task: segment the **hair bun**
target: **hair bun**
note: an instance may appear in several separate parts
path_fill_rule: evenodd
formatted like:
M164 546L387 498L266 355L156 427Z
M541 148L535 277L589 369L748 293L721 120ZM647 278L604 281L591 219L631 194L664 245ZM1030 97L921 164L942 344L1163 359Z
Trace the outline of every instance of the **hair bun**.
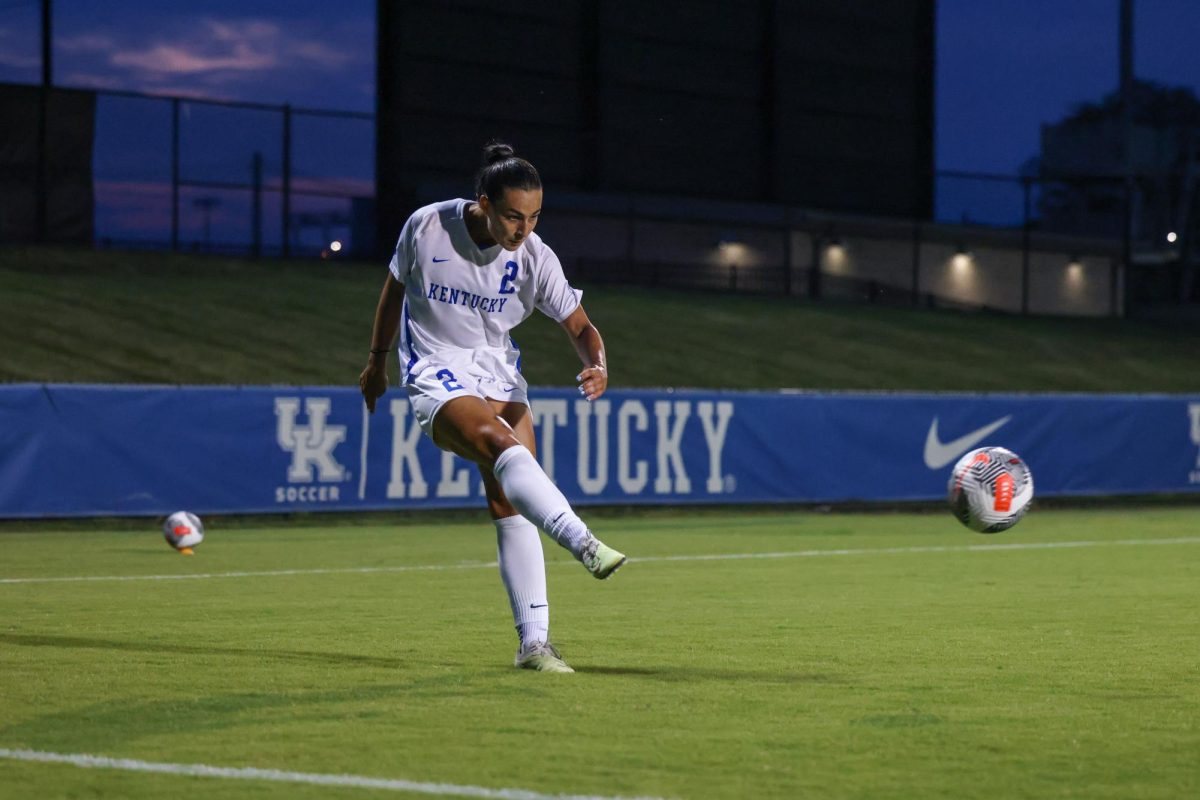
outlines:
M512 146L506 143L497 141L493 141L484 146L483 161L484 165L490 165L514 157L515 152Z

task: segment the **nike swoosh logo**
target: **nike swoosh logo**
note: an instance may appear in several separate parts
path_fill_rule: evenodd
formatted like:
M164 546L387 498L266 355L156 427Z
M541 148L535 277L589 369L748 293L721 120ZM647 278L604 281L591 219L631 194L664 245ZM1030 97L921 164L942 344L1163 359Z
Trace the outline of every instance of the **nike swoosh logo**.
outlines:
M433 257L432 261L435 263L442 263L447 261L450 259L442 258L440 259L436 257Z
M532 609L543 608L548 607L548 604L531 604L530 607Z
M928 432L924 448L924 463L930 470L937 470L951 463L977 443L1010 421L1013 416L1009 415L944 444L939 438L938 427L938 417L934 417Z

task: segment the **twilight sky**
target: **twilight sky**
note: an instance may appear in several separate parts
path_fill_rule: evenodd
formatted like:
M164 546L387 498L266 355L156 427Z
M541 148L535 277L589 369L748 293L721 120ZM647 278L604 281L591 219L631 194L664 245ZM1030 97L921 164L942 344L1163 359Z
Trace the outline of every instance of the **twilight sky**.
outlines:
M1039 150L1040 124L1061 119L1081 102L1095 100L1117 88L1119 67L1118 0L938 0L936 90L937 168L1012 173ZM1200 4L1194 0L1134 0L1134 59L1137 78L1190 87L1200 94Z
M55 81L64 86L126 89L356 111L373 111L375 0L159 0L55 0ZM938 0L936 92L936 164L939 169L1013 174L1038 151L1040 125L1059 119L1081 101L1096 100L1116 87L1118 67L1118 0ZM1200 5L1196 0L1135 0L1135 64L1138 77L1200 90ZM39 82L39 0L0 0L0 81ZM1005 222L1017 194L1004 188L943 179L938 181L939 216ZM247 155L261 145L232 143L231 170L244 175ZM370 168L361 165L350 170L356 180L369 179ZM315 148L312 164L330 158L330 148ZM213 121L214 136L236 125ZM369 142L360 142L356 152L370 151ZM114 174L130 165L109 164Z
M370 0L178 0L54 0L54 82L68 86L121 89L279 103L289 101L311 107L372 111L374 86L374 2ZM40 0L0 0L0 81L40 81Z

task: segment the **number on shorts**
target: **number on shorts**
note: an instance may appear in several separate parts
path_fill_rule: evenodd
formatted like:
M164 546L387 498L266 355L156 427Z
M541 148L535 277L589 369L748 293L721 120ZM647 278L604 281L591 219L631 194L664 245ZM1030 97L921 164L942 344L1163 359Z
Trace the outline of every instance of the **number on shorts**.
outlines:
M514 293L515 289L511 284L516 277L518 272L519 266L516 261L508 261L505 266L506 272L502 279L499 290L499 294L509 294Z
M458 390L463 390L463 387L456 382L456 378L450 370L446 369L442 369L436 373L435 377L441 380L443 385L448 392L452 392Z

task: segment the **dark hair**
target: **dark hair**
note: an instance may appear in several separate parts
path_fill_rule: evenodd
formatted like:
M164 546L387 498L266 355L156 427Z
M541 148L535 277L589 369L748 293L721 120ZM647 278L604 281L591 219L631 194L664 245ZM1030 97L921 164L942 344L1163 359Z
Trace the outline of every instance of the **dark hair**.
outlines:
M493 141L485 145L483 152L483 165L477 174L475 184L476 197L486 195L494 200L500 198L506 189L540 189L542 185L536 168L529 161L516 156L512 145L497 141Z

